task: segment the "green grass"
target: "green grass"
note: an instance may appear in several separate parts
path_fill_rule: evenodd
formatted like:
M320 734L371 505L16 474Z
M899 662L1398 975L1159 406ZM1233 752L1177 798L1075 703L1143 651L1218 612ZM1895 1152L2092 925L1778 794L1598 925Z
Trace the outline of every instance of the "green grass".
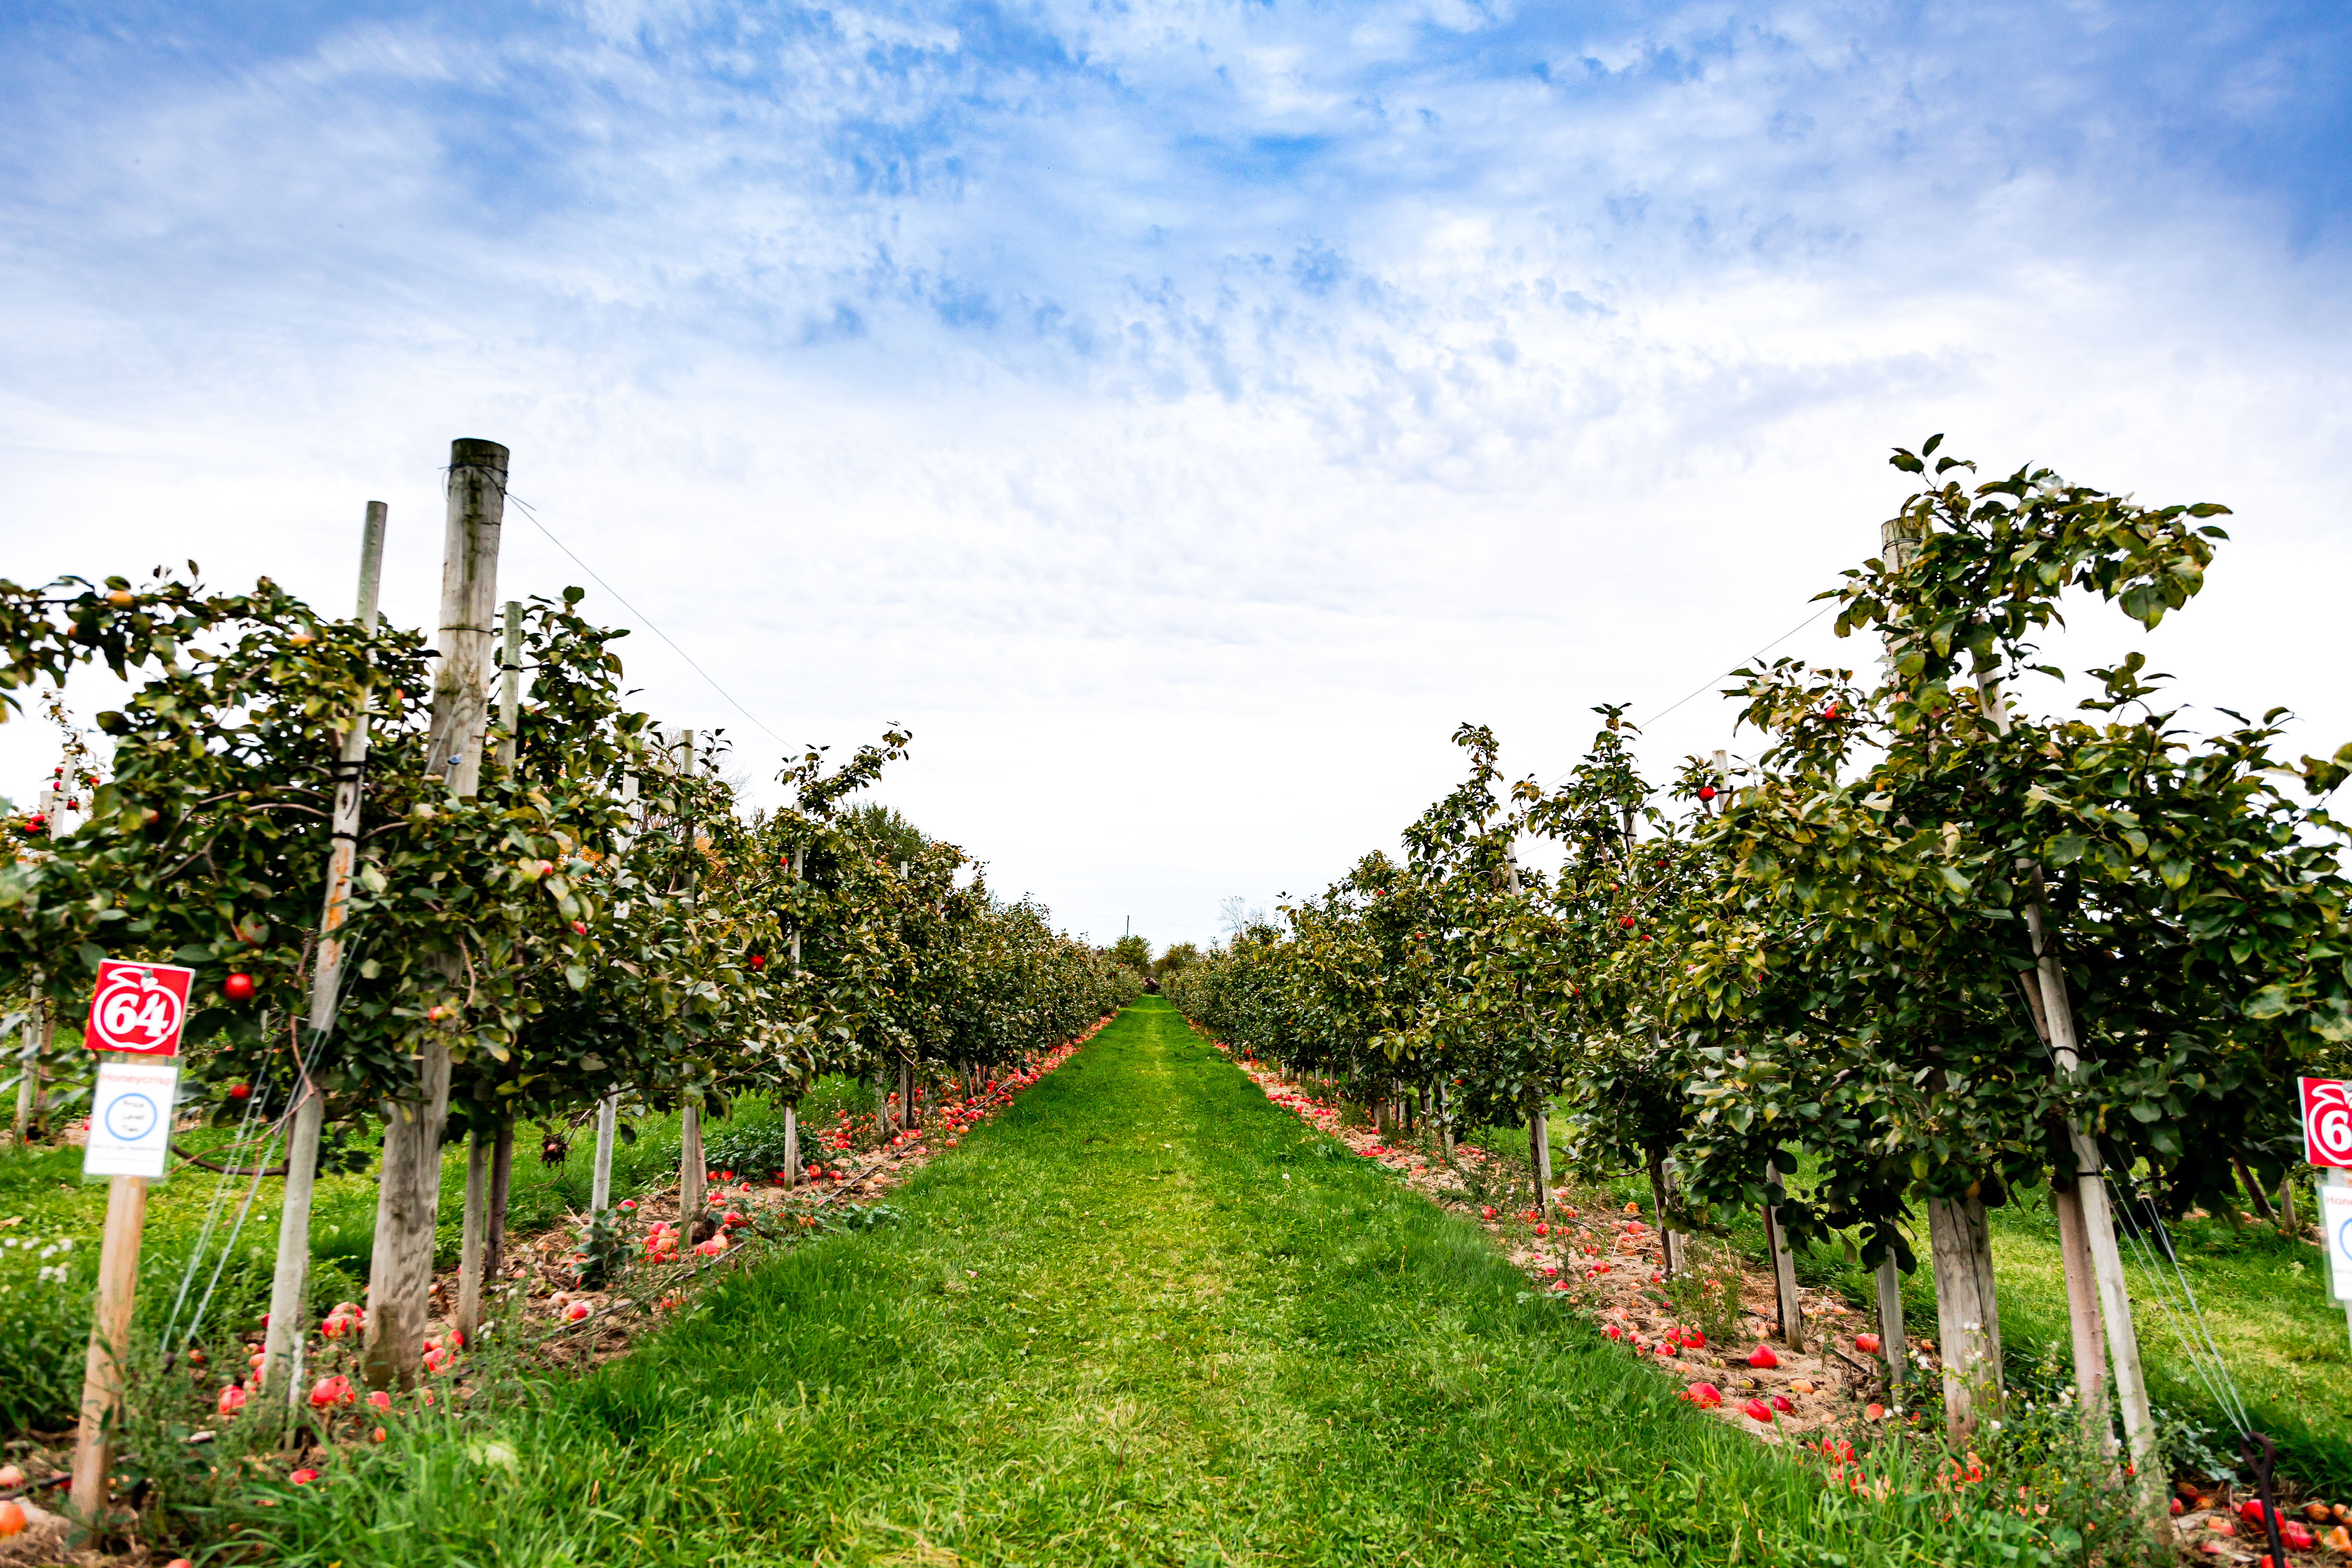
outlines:
M17 1223L0 1226L0 1435L59 1434L78 1407L108 1185L82 1181L80 1149L37 1145L0 1150L0 1219ZM185 1321L212 1288L198 1342L226 1354L237 1335L255 1332L268 1306L282 1189L280 1179L229 1180L189 1166L151 1187L134 1324L134 1343L152 1344L170 1322L192 1253L202 1240L205 1249L181 1314ZM373 1248L377 1184L373 1172L321 1175L313 1199L311 1302L314 1314L341 1299L362 1299ZM593 1124L572 1133L567 1158L558 1166L541 1163L535 1129L520 1128L509 1196L509 1234L525 1237L545 1231L588 1206L593 1177ZM677 1115L642 1118L634 1142L616 1146L613 1192L616 1199L660 1187L675 1178L679 1148ZM445 1146L436 1244L442 1267L454 1265L460 1243L466 1154L462 1140ZM830 1121L836 1110L871 1110L870 1091L844 1079L827 1079L804 1100L803 1114ZM763 1126L782 1113L759 1097L744 1097L706 1129L709 1141ZM217 1154L229 1133L204 1128L178 1140L202 1153ZM359 1142L372 1165L377 1135L370 1131ZM240 1226L236 1214L250 1190L253 1199Z
M224 1533L243 1524L287 1563L432 1565L866 1563L1108 1564L1578 1563L1906 1563L2039 1561L2012 1515L1970 1512L1940 1523L1941 1500L1858 1505L1822 1489L1811 1470L1696 1413L1556 1302L1533 1297L1477 1227L1435 1208L1280 1112L1155 998L1146 998L999 1119L892 1195L897 1224L822 1240L711 1290L688 1316L602 1373L495 1413L399 1419L391 1443L334 1458L324 1483L215 1521Z

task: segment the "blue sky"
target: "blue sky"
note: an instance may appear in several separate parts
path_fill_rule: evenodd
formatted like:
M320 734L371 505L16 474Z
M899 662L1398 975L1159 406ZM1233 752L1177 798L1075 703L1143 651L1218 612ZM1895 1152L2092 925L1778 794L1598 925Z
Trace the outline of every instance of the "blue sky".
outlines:
M1884 451L1935 431L2000 468L2032 459L2147 500L2224 500L2240 511L2210 594L2152 649L2199 702L2292 703L2328 750L2352 734L2335 632L2345 559L2352 19L2329 6L1276 5L718 6L615 4L498 7L16 6L0 29L0 509L11 577L126 570L193 554L223 580L265 572L340 605L362 501L393 503L392 611L421 622L432 605L438 467L456 435L506 441L520 498L753 711L747 721L649 636L631 665L659 712L737 737L746 770L765 776L786 739L853 742L894 720L915 727L918 755L888 796L1099 937L1130 913L1155 940L1212 935L1218 898L1313 889L1393 833L1453 775L1455 721L1495 723L1517 768L1565 769L1606 700L1654 714L1802 618L1902 494ZM583 574L520 519L509 531L508 587L549 593ZM1651 756L1738 742L1706 697L1664 713ZM0 747L11 780L46 772L46 738L12 724ZM2092 616L2060 657L2078 668L2127 641ZM1814 626L1782 649L1859 660Z

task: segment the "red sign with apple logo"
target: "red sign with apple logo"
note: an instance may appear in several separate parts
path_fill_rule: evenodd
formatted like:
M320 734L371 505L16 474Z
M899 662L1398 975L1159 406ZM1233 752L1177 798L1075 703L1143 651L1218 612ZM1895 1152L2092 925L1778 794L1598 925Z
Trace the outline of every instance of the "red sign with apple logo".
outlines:
M151 1057L175 1056L185 1020L194 971L184 967L108 960L101 963L86 1031L86 1043L91 1049L134 1053Z
M2321 1167L2352 1168L2352 1087L2342 1080L2300 1079L2301 1102L2307 1163Z

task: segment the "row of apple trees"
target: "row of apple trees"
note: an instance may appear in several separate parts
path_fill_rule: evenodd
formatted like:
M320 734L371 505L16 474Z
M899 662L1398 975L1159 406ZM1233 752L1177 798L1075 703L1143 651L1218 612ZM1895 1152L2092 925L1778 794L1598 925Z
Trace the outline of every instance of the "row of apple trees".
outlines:
M1215 1034L1296 1068L1342 1078L1364 1102L1390 1100L1406 1085L1460 1126L1523 1121L1549 1102L1565 1107L1582 1164L1644 1167L1685 1225L1772 1202L1792 1237L1846 1237L1871 1266L1891 1254L1906 1271L1927 1200L1978 1208L2076 1173L2070 1120L2164 1212L2232 1202L2239 1175L2273 1188L2300 1155L2293 1079L2352 1067L2352 935L2345 931L2344 828L2323 804L2352 768L2352 746L2328 759L2283 755L2282 710L2198 735L2137 653L2093 675L2099 691L2066 712L2032 712L2018 691L2066 601L2112 605L2150 629L2199 592L2219 541L2218 505L2151 507L2030 468L1983 483L1931 443L1893 459L1923 483L1884 532L1890 546L1833 588L1840 635L1874 632L1885 653L1870 677L1786 661L1738 672L1740 726L1758 742L1744 762L1691 758L1661 787L1633 765L1630 726L1612 707L1585 759L1558 788L1503 784L1490 732L1465 725L1469 777L1404 832L1402 856L1370 855L1331 888L1170 982L1171 998ZM2040 951L2062 966L2081 1044L2078 1071L2057 1069L2032 978Z
M187 1064L201 1096L249 1113L278 1114L305 1082L325 1096L326 1162L355 1167L373 1157L364 1131L433 1098L417 1076L426 1039L448 1047L447 1135L510 1133L519 1119L573 1115L610 1096L647 1110L713 1110L751 1090L792 1101L820 1074L986 1069L1050 1047L1132 995L1140 980L1051 930L1041 909L995 900L966 854L848 803L908 745L896 730L836 767L814 750L785 770L786 805L752 812L719 774L715 742L695 756L624 701L617 632L582 616L579 589L527 606L520 650L529 692L511 731L492 718L478 791L460 798L427 763L432 654L417 630L322 616L265 578L247 593L211 592L188 574L0 587L0 695L9 705L94 663L131 684L130 700L97 721L112 741L111 776L87 794L81 825L59 837L12 834L0 856L0 992L43 999L60 1019L78 1018L101 960L130 957L194 967ZM342 731L363 714L371 735L333 1027L308 1028Z

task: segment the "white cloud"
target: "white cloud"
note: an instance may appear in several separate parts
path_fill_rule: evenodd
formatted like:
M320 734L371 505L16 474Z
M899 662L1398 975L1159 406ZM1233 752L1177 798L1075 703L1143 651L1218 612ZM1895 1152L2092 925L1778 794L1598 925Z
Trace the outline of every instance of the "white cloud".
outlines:
M1884 450L1942 427L1957 451L2241 510L2212 588L2158 644L2204 701L2294 702L2331 747L2352 725L2334 677L2329 574L2342 578L2347 318L2339 254L2294 242L2278 200L2172 151L2097 92L2095 28L2033 21L2042 46L1986 74L2006 17L1903 43L1874 11L1693 9L1548 36L1544 16L1404 6L1297 18L1211 5L940 17L886 7L753 20L688 8L600 6L590 23L366 24L226 71L159 67L131 92L97 68L51 83L0 199L16 239L0 257L0 501L16 578L198 556L217 577L268 572L340 605L361 500L394 501L393 612L422 621L432 602L438 467L454 435L513 446L515 492L783 735L854 744L893 719L916 726L918 756L889 796L1100 935L1129 912L1207 935L1220 895L1307 891L1393 834L1454 776L1453 722L1494 722L1516 767L1561 772L1610 699L1652 714L1801 619L1901 493ZM652 706L675 721L728 725L764 773L777 750L646 634L628 651ZM519 517L509 527L508 585L549 593L581 574ZM2299 78L2249 44L2231 116L2288 113ZM1704 697L1659 724L1654 757L1725 743L1728 712ZM9 725L0 791L46 770L32 726ZM1859 663L1816 627L1788 646Z

